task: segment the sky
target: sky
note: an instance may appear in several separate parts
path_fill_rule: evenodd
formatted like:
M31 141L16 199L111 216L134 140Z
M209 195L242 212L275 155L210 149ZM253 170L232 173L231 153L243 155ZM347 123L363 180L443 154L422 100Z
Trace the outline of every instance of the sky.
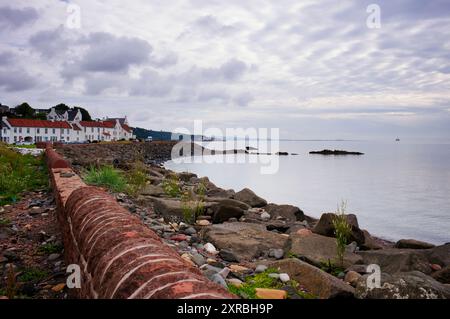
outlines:
M25 101L36 108L47 108L60 103L86 107L94 117L127 116L132 126L158 130L171 130L182 127L192 130L194 120L202 120L204 128L279 128L281 138L308 139L369 139L450 140L450 0L369 0L301 0L226 0L146 0L10 1L0 0L0 103L13 106ZM379 17L367 7L375 3L380 10Z

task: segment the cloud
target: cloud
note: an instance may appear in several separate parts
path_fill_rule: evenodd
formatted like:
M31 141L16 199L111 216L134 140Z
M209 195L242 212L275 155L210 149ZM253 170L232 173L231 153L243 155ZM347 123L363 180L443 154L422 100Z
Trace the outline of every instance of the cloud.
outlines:
M0 88L4 89L7 92L14 92L27 90L32 88L37 85L37 81L24 70L12 70L8 71L0 70Z
M12 8L8 6L0 7L0 29L12 29L19 28L32 23L36 21L38 17L38 13L36 9L28 7L21 9Z
M107 33L100 32L90 34L86 41L88 43L89 47L86 53L81 60L81 70L95 72L117 72L126 71L132 65L139 65L148 62L150 53L154 50L152 47L147 41L133 37L120 37Z
M40 54L46 58L51 58L57 55L62 55L66 53L71 42L66 32L64 27L61 26L57 28L52 30L45 30L38 32L30 37L29 42L33 49L37 50Z
M0 66L4 65L8 65L12 63L14 60L14 56L12 52L7 51L5 52L1 52L0 55Z

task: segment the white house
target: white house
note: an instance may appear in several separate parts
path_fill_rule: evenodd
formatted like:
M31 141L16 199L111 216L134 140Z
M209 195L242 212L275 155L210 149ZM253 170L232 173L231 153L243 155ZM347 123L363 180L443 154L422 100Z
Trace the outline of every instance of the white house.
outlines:
M75 113L73 116L74 121L55 120L45 120L21 119L2 117L0 124L0 140L10 144L20 142L58 141L67 142L79 142L106 141L129 140L133 138L132 129L126 124L121 124L119 119L100 121L79 121L80 117ZM71 117L71 114L63 114L63 118Z

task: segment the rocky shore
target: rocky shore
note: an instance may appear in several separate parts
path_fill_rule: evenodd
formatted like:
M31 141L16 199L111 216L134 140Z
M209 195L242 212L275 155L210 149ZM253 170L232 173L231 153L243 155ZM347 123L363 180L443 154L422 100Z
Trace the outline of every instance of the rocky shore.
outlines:
M191 173L176 173L154 163L151 155L145 159L150 183L134 198L124 194L115 194L118 201L132 213L137 215L169 245L175 248L183 258L201 269L208 278L226 287L243 298L398 298L450 298L450 243L438 246L410 239L406 239L391 243L374 237L367 231L359 227L356 215L350 214L346 215L347 222L351 225L351 236L341 265L336 257L336 242L332 220L335 213L324 213L319 220L307 216L299 207L269 203L249 189L238 191L217 187L206 177L199 177ZM85 147L64 147L61 151L79 170L99 161L117 165L126 169L135 159L118 147L108 146L101 151L104 146L97 145ZM373 289L367 286L369 275L367 266L372 264L380 265L381 272L381 286ZM166 149L167 145L152 145L146 145L155 155L159 148ZM172 189L177 188L176 192L168 191L168 184ZM109 154L105 159L101 157L102 152Z

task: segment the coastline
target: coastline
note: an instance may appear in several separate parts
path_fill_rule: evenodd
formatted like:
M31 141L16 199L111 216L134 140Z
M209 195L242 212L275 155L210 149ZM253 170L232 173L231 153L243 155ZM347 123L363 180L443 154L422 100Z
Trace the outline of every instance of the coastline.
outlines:
M340 267L336 258L336 241L331 220L333 215L329 213L323 214L319 220L306 215L300 208L290 205L280 205L269 203L249 189L238 190L224 189L217 186L206 177L199 177L195 174L184 172L176 173L163 167L162 163L169 155L170 143L131 143L119 145L106 144L75 146L65 146L58 150L67 158L78 173L90 165L113 165L125 171L131 168L137 157L144 160L150 183L136 198L122 194L115 194L117 200L133 214L137 215L169 245L179 251L180 256L199 268L209 278L228 287L236 278L242 284L248 276L256 276L258 268L270 269L274 266L292 276L305 267L309 270L296 280L306 286L305 293L309 292L320 298L348 297L367 298L391 298L394 291L384 289L372 291L365 286L369 264L380 265L384 279L397 289L399 282L408 282L408 296L419 296L421 286L429 287L436 296L448 298L450 293L445 285L450 268L450 244L437 246L412 239L405 239L394 243L372 235L364 229L360 229L355 215L347 214L346 218L351 227L351 236L345 250L345 257ZM320 282L330 288L327 293L315 289L317 284L307 278L317 271L320 276ZM231 271L232 277L218 279L217 275L224 269ZM167 183L175 185L178 190L175 194L169 194L166 189ZM199 207L201 202L201 214L191 213ZM133 158L127 150L138 150ZM105 159L100 154L109 154Z

